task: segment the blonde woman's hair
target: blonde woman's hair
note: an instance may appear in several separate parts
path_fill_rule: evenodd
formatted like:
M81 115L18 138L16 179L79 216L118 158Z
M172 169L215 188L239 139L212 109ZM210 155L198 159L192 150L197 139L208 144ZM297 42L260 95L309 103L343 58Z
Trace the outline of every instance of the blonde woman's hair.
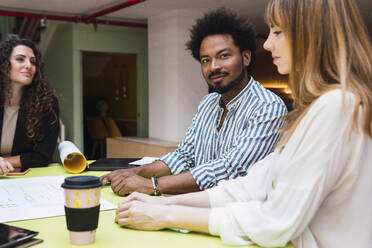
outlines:
M294 95L294 109L286 118L285 134L279 143L279 147L286 143L312 103L322 94L334 88L341 88L343 92L348 91L353 92L362 107L361 120L359 120L359 104L355 107L352 127L358 127L372 137L372 49L366 29L354 0L270 0L266 9L265 19L269 26L278 26L287 38L290 46L292 60L291 71L289 77L289 85Z

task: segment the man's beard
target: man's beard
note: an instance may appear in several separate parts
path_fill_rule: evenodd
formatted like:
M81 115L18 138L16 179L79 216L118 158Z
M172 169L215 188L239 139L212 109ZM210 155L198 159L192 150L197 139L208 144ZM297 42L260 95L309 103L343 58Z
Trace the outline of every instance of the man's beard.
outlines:
M226 85L222 86L218 85L212 85L208 83L210 93L215 92L221 94L227 93L228 92L234 88L242 83L243 83L245 72L243 68L242 71L240 75L236 78L230 82ZM228 74L221 72L216 72L214 73L210 73L212 74L208 76L210 77L214 75L221 74L229 75Z

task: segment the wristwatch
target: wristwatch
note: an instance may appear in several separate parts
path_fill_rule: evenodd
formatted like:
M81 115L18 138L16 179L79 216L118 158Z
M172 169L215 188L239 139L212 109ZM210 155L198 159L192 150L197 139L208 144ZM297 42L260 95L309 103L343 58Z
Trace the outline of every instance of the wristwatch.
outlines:
M153 195L156 196L162 195L161 194L157 187L158 185L158 181L156 176L154 175L151 177L152 185L154 191Z

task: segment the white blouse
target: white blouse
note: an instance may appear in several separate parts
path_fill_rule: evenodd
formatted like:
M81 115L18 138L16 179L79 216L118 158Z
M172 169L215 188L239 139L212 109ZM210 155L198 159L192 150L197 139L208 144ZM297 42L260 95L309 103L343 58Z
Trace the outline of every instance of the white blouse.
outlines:
M356 99L351 93L346 93L343 102L343 95L341 90L334 90L322 95L310 108L281 152L278 149L264 159L257 163L249 170L248 175L222 184L217 187L208 190L212 210L209 221L209 230L211 234L220 236L224 244L243 245L255 243L265 247L274 247L283 246L291 240L295 247L304 248L349 248L354 247L363 248L372 247L372 139L366 134L354 128L351 132L351 126Z

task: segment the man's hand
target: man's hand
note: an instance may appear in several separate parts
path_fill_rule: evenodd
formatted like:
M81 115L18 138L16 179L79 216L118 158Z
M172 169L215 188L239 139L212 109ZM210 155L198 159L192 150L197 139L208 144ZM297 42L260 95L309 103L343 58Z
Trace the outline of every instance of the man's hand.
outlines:
M111 172L100 177L101 182L105 185L107 183L112 181L113 180L117 181L119 177L120 178L122 179L135 175L139 174L138 173L136 169L137 168L130 168L128 169L121 169L115 170Z
M6 174L5 175L9 172L14 170L14 168L11 164L11 163L7 161L2 157L0 157L0 175Z
M124 175L125 176L118 175L114 176L111 180L111 187L113 191L117 194L122 196L126 195L135 191L140 192L146 194L152 194L154 191L152 185L151 179L145 178L141 176L135 174L130 176Z
M187 172L175 175L172 175L168 167L163 161L158 160L152 163L133 168L116 170L108 174L101 176L100 180L105 184L111 181L111 186L114 192L121 196L137 191L146 194L150 194L154 193L150 176L154 175L158 177L158 190L164 194L176 194L200 191L199 187L196 183L191 173Z

